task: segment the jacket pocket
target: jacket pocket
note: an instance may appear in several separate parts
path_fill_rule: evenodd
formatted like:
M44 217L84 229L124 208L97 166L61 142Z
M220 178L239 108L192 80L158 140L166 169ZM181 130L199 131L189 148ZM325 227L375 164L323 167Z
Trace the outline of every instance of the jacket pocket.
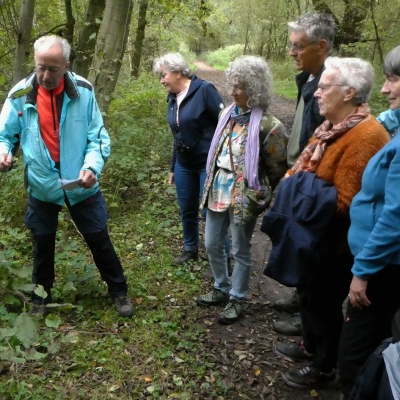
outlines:
M268 206L271 200L272 195L271 191L269 187L265 190L256 191L246 187L243 192L239 194L234 197L235 208L238 208L242 210L242 223L245 223L262 213Z

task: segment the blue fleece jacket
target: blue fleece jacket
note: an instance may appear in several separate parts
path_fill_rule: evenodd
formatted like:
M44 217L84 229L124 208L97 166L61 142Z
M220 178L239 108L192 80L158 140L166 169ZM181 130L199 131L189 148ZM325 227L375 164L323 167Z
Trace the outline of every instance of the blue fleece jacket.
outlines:
M180 165L186 168L198 168L206 165L208 153L210 146L218 120L219 113L224 107L221 97L213 84L198 78L192 74L189 89L179 108L179 127L176 122L176 116L177 108L176 95L171 92L168 96L168 101L167 120L171 129L174 139L174 147L171 165L171 172L174 171L175 162L178 161ZM178 144L180 143L189 148L188 150L181 151L183 146Z
M367 279L389 264L400 264L400 135L398 134L369 161L363 175L361 191L354 197L350 209L351 224L348 234L348 240L350 248L355 258L352 270L353 274L360 278ZM380 121L383 122L385 116L381 116Z
M12 153L16 141L16 135L20 135L24 166L25 186L30 194L39 200L60 205L64 204L64 192L68 198L71 206L95 194L98 190L98 181L91 189L79 188L65 192L60 188L59 179L63 178L68 180L77 179L81 170L91 170L99 180L104 165L110 154L110 139L104 126L102 116L95 98L93 87L87 80L69 71L65 74L65 89L62 95L60 115L60 130L59 134L60 150L60 169L56 168L55 162L51 159L50 154L41 136L36 102L37 84L36 73L21 81L11 90L5 102L0 115L0 154Z

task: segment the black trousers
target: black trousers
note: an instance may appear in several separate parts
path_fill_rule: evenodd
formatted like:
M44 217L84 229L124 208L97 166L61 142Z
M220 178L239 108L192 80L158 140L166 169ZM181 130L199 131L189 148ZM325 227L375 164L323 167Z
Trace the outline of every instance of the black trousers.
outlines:
M343 324L343 316L342 305L347 296L352 275L351 270L353 262L353 257L349 254L344 255L332 255L323 260L317 273L312 283L306 286L297 287L300 300L300 314L302 322L303 336L303 343L306 350L314 355L313 364L319 370L327 373L332 371L336 366L337 362L339 341Z
M72 206L66 197L66 204L74 221L85 240L92 253L94 260L103 280L107 283L110 296L114 297L127 294L127 285L121 264L111 242L107 229L107 213L105 201L100 191L94 195ZM44 202L30 196L25 221L28 228L32 231L34 244L34 265L32 277L32 283L43 285L48 294L53 285L55 277L54 262L56 233L58 222L58 215L62 207L56 204ZM50 302L52 298L48 297L44 302ZM37 296L33 294L34 302Z
M384 339L392 336L391 327L393 318L400 305L400 265L396 265L390 264L369 279L366 294L371 303L370 307L365 307L361 310L352 306L350 302L348 304L345 322L343 329L339 347L339 360L338 364L343 393L347 399L350 394L359 371L367 359Z

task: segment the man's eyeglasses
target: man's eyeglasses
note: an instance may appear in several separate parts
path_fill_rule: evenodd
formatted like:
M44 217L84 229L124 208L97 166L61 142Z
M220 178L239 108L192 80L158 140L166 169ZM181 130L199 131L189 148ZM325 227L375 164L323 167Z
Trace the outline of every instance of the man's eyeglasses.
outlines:
M348 87L348 85L344 85L334 84L330 85L322 84L318 84L317 86L317 90L320 90L322 94L323 93L325 92L331 87L335 87L333 86L342 87Z
M289 42L288 46L288 50L297 53L303 51L306 47L311 45L317 42L315 41L313 41L307 44L302 46L300 45L294 44Z
M58 73L60 69L56 67L48 67L40 65L39 65L37 66L36 67L36 71L40 73L45 73L47 69L47 72L48 70L50 74L54 74Z

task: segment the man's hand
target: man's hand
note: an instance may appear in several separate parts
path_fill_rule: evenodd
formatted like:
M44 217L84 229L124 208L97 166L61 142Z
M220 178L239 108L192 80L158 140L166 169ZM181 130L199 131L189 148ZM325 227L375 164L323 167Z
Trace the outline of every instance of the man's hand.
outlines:
M88 189L93 187L97 181L95 176L93 172L89 170L81 170L79 176L80 179L82 179L82 181L80 184L81 187Z
M13 158L11 154L1 154L0 157L0 172L6 172L11 168L12 164Z
M358 276L353 276L352 283L351 281L349 296L351 304L355 307L361 309L365 306L369 306L371 303L367 297L366 292L368 281L357 277Z

